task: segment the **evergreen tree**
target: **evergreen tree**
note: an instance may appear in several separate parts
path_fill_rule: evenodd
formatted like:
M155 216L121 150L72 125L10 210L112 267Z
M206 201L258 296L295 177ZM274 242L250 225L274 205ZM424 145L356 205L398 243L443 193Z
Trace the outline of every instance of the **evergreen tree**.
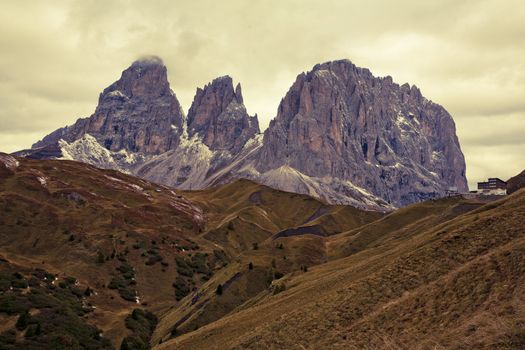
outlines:
M30 315L28 311L23 311L25 312L21 313L16 323L16 328L21 331L25 329L28 325L30 320Z
M98 251L97 256L97 263L101 264L105 262L105 258L103 253L100 251Z

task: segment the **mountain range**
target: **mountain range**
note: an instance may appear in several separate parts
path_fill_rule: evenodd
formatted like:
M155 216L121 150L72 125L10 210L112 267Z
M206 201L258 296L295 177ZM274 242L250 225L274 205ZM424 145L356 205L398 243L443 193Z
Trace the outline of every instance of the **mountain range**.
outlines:
M32 148L14 154L35 159L57 158L82 161L96 166L130 173L151 181L181 189L203 189L241 179L248 179L281 190L314 196L330 204L349 204L360 208L386 211L428 199L441 197L450 187L464 193L468 190L465 172L465 162L456 133L453 119L443 107L425 98L416 86L395 84L391 77L376 77L367 69L359 68L346 59L315 65L311 71L299 74L279 105L277 114L264 133L260 132L258 118L247 113L240 83L234 87L231 76L219 77L198 90L186 116L167 79L167 69L160 58L148 57L139 60L123 71L121 77L102 92L93 115L78 120L72 125L58 129L34 144Z

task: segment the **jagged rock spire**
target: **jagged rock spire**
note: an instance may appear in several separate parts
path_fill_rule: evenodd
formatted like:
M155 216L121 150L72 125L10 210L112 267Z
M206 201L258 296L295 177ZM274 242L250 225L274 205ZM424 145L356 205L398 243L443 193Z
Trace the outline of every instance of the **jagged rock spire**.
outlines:
M215 79L203 88L198 88L193 102L189 110L187 119L189 135L192 136L197 135L202 138L204 143L213 150L219 150L238 151L246 142L249 139L259 132L259 128L258 121L256 116L249 116L243 103L242 93L240 84L238 83L234 91L232 78L228 76L224 76Z
M140 59L134 62L130 67L123 71L120 79L105 89L101 95L101 97L105 96L113 91L119 91L128 98L139 97L153 98L171 94L169 83L167 77L167 71L166 67L160 58L153 56Z
M138 60L122 72L121 77L102 92L94 114L88 118L79 119L74 125L60 129L47 136L41 141L36 143L33 147L40 147L55 143L60 139L72 142L88 134L94 137L98 143L109 150L116 151L124 150L134 152L141 152L145 154L159 154L177 147L182 130L183 113L180 105L167 80L167 70L161 59L157 57L147 57Z

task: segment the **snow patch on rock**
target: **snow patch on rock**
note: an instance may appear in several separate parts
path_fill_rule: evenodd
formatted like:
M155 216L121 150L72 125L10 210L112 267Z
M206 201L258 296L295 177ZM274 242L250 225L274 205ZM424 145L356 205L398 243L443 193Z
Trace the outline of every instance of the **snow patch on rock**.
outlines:
M268 186L284 191L307 194L314 197L331 203L340 204L349 204L360 208L386 211L394 209L394 207L365 189L356 185L349 181L336 178L328 177L319 178L306 175L288 165L284 165L276 169L269 170L259 176L255 176L254 180L259 181Z
M187 152L194 155L198 161L209 162L213 157L215 153L214 151L211 151L209 147L203 143L201 139L196 135L190 138L185 134L183 133L182 138L181 136L179 147L186 149Z
M116 90L109 92L106 96L117 98L128 98L128 96L127 96L119 90Z
M124 149L122 149L116 152L108 150L99 143L96 138L86 133L81 138L69 143L62 139L58 142L62 155L61 159L68 160L74 160L87 163L101 168L118 170L125 173L130 173L130 167L137 163L143 162L146 158L146 156L141 154L130 152Z
M262 133L256 135L247 141L243 148L244 149L259 148L262 146L264 134Z

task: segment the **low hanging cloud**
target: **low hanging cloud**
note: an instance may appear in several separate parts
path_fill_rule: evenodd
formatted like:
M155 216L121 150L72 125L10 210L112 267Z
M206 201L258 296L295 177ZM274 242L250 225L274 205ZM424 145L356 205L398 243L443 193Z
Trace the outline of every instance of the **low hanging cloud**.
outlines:
M525 169L525 143L521 141L525 128L525 46L520 43L525 36L525 8L520 0L434 1L320 1L302 0L172 1L164 0L149 2L135 0L107 2L71 0L67 1L32 1L30 8L25 2L5 2L0 13L0 149L9 152L28 147L35 141L56 128L73 123L77 118L88 116L94 111L100 91L120 77L120 72L140 56L159 55L167 65L170 83L186 111L189 107L197 87L202 86L218 76L228 74L241 83L248 111L259 115L263 129L275 115L278 104L299 73L309 70L317 63L347 57L357 65L369 68L377 76L391 75L396 82L416 84L426 97L442 105L453 115L466 160L470 186L491 175L505 179Z

